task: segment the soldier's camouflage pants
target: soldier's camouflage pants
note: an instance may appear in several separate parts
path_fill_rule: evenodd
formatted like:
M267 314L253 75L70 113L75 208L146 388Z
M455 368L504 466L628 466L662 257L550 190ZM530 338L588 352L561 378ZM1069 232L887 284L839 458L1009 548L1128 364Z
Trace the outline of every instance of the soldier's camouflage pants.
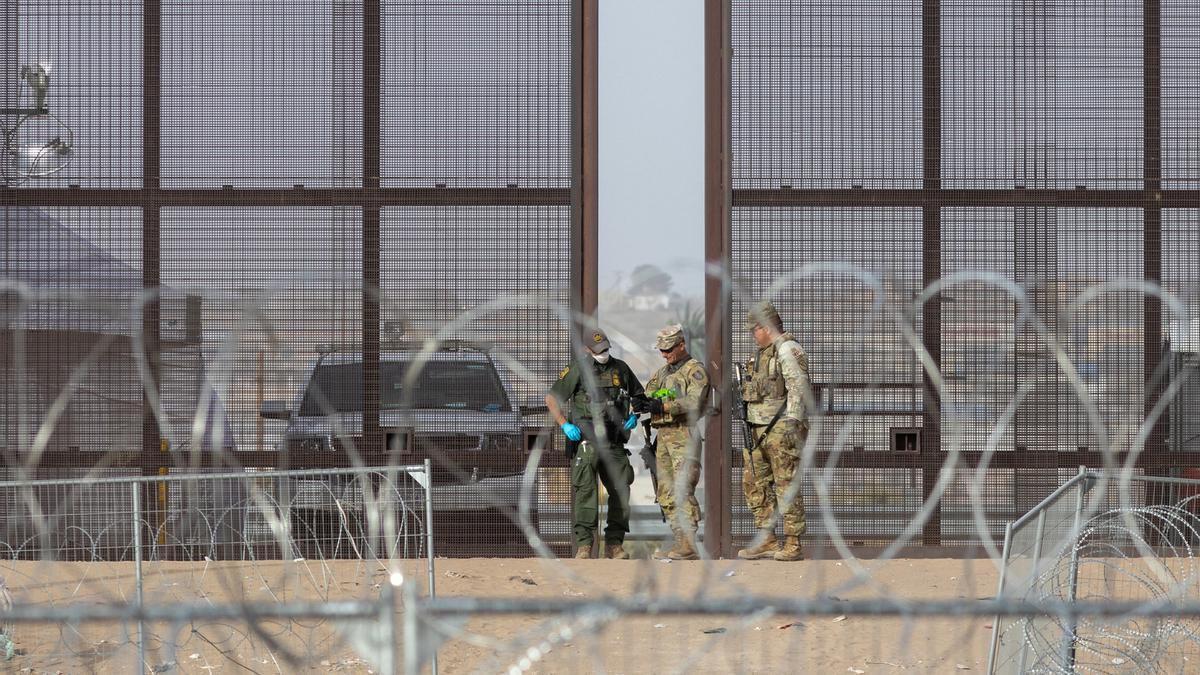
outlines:
M698 437L694 438L686 425L675 425L658 428L656 461L657 481L657 499L672 530L695 533L700 517L700 511L695 492L700 473L700 445Z
M743 449L743 489L748 505L754 516L756 528L773 528L777 507L781 517L785 536L800 536L806 532L807 526L802 494L798 489L790 503L782 503L794 479L799 462L799 455L807 434L807 428L794 422L779 421L765 439L760 442L751 457L747 450ZM765 427L752 428L753 438L758 442Z
M633 480L633 470L623 447L598 449L594 442L585 442L580 444L571 464L571 473L574 498L574 517L573 530L577 544L586 548L592 544L598 523L598 496L597 477L603 484L608 494L607 523L604 534L606 544L622 544L629 529L630 486Z

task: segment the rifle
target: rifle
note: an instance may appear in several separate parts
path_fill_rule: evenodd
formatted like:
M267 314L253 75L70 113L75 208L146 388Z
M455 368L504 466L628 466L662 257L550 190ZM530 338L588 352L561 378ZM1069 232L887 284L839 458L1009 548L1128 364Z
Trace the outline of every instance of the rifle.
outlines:
M655 503L659 505L660 511L660 517L664 523L666 521L665 512L658 500L658 487L656 457L657 449L657 438L651 439L651 426L649 418L645 418L641 423L643 427L644 435L644 444L639 453L650 473L655 499Z
M750 431L750 407L742 397L742 382L745 377L742 373L742 364L733 364L733 397L737 402L737 406L733 407L734 414L741 414L736 419L742 420L742 442L750 461L750 474L757 483L758 475L754 467L754 452L779 421L780 417L784 416L784 410L787 406L786 400L775 413L775 417L771 418L767 428L762 430L762 436L758 436L758 442L754 441L754 435Z
M752 452L756 445L748 421L748 406L742 395L742 387L744 376L741 364L734 364L734 381L733 394L736 404L733 409L734 419L741 422L743 441L743 447L747 450L750 467L748 467L756 483L757 477L753 464Z
M734 408L734 419L738 420L742 422L743 442L745 448L753 448L755 444L750 429L748 419L748 405L744 400L742 396L742 386L745 378L743 372L741 364L734 364L734 389L733 393L736 404Z

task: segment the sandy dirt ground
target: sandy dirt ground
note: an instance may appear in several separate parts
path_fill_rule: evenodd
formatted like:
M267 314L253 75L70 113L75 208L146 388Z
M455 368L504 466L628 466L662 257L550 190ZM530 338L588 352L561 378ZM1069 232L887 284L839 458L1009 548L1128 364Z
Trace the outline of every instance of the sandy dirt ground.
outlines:
M532 666L532 672L687 673L857 672L960 672L985 670L991 620L909 620L860 617L801 617L773 614L765 607L762 615L750 618L727 616L678 617L624 616L564 640ZM599 598L606 595L686 598L760 596L863 598L885 595L908 598L958 598L965 602L994 595L997 576L988 561L934 560L864 561L872 571L870 585L856 587L847 583L854 577L850 565L829 560L781 564L772 561L738 562L570 561L558 567L525 560L448 560L439 566L439 594L539 597ZM464 630L490 636L526 636L523 644L534 647L561 627L562 622L495 616L469 621ZM445 672L502 671L520 663L521 655L505 653L498 658L486 648L451 644L441 651L439 664Z
M479 616L446 626L454 637L438 647L440 673L478 672L734 673L964 673L985 671L992 619L915 619L781 615L765 607L757 616ZM608 597L735 598L747 596L864 598L961 599L964 603L994 595L998 575L991 561L936 559L860 561L870 572L870 582L855 582L851 563L828 560L779 563L772 561L664 562L645 560L438 559L435 576L438 596L585 600ZM361 645L370 625L305 620L268 622L252 628L241 622L185 622L179 625L147 625L147 663L160 672L211 673L375 672ZM297 562L148 563L145 568L145 602L172 605L242 601L377 598L387 570L357 561ZM136 673L136 626L108 623L75 626L22 624L13 628L19 653L11 661L0 660L0 673ZM132 564L4 562L0 569L20 606L127 601L135 595ZM423 562L403 561L403 572L424 589L426 576ZM397 625L403 625L403 608L397 607Z

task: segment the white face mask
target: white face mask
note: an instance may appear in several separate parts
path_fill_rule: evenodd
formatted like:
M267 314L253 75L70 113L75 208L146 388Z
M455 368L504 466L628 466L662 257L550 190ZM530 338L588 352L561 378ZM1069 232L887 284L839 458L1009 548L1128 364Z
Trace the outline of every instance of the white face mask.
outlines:
M610 358L610 352L607 350L599 354L592 353L592 357L600 364L604 364L608 362Z

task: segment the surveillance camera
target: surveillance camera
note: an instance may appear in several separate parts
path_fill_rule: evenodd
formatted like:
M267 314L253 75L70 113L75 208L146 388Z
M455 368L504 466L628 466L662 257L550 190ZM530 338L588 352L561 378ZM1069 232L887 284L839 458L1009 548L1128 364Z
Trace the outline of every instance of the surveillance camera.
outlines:
M53 67L50 62L40 62L35 65L26 65L21 68L20 75L33 90L36 102L35 109L39 111L46 111L46 99L48 92L51 71Z

